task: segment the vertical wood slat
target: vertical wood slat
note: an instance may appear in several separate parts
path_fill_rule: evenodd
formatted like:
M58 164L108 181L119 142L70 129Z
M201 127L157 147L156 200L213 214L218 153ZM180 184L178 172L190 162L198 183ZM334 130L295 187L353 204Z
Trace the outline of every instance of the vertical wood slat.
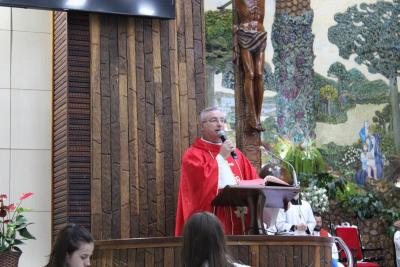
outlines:
M294 265L295 267L299 267L302 266L302 256L301 258L302 248L300 247L294 247Z
M145 63L144 50L144 24L143 19L136 19L136 34L135 32L136 40L136 68L137 90L137 105L138 119L137 123L138 137L138 156L139 172L138 176L139 182L139 236L144 237L148 236L148 213L147 190L147 186L146 149L146 108L145 104L146 100L145 81L144 67Z
M180 247L174 247L174 262L175 266L182 266L182 262L181 258L182 252L182 248Z
M173 163L174 162L173 143L173 130L172 107L172 85L170 57L169 40L169 22L164 20L160 21L160 39L161 61L161 75L162 87L161 85L162 92L161 92L163 99L163 118L161 122L161 130L163 150L163 157L164 165L162 174L163 178L164 192L164 217L164 233L173 233L172 230L175 222L175 199Z
M313 254L312 256L310 252L310 258L313 257L313 262L316 267L321 267L321 261L320 263L321 254L320 247L315 247L317 248L314 248Z
M171 78L171 108L172 116L173 154L173 187L174 191L173 208L174 210L172 214L175 214L177 199L177 195L179 184L179 179L181 160L181 156L183 152L181 144L181 130L180 125L181 117L180 102L179 89L178 74L179 76L178 65L177 38L174 38L177 34L175 21L169 21L169 55ZM169 224L168 231L173 234L175 223L174 216L166 219Z
M193 37L194 41L194 57L195 79L195 86L196 102L197 114L201 113L201 110L205 108L206 98L206 89L205 80L206 80L204 56L206 52L205 51L205 31L204 8L204 1L194 1L192 5ZM197 125L199 131L199 126L200 124Z
M184 16L185 50L186 55L185 59L186 67L186 77L193 77L186 80L187 86L188 124L188 130L189 134L188 139L189 145L192 144L197 136L197 122L196 118L198 113L196 105L196 88L195 69L194 51L193 26L193 16L192 1L184 1Z
M96 223L92 225L91 232L95 239L101 238L102 213L101 200L101 154L101 101L100 78L100 19L98 15L90 14L90 24L91 54L91 82L91 109L92 119L91 136L92 134L91 143L92 169L91 170L92 176L91 183L92 191L91 197L92 201L91 205L91 220Z
M294 253L293 246L289 246L288 248L287 246L286 253L287 253L286 256L286 266L289 267L293 267L294 265Z
M130 199L129 182L129 145L128 136L129 132L128 127L128 77L127 68L128 70L127 61L127 27L126 18L119 17L118 20L118 64L119 72L118 76L119 88L119 103L120 107L119 112L120 138L120 176L121 204L120 202L121 216L120 220L121 226L121 238L126 238L130 237L130 204L129 197Z
M100 266L114 266L113 263L113 250L106 250L108 251L104 251L102 259L102 265Z
M100 70L101 103L101 124L102 122L101 133L102 143L101 150L101 156L102 160L101 165L101 188L102 192L101 195L102 221L102 239L111 239L112 217L112 207L111 176L111 119L110 80L109 78L110 74L109 51L109 36L111 28L106 17L102 16L101 15L100 44L101 49L100 54L101 61Z
M144 19L144 53L145 95L145 117L146 123L145 127L146 143L146 159L145 157L147 174L147 196L148 216L147 220L148 224L148 232L152 235L156 232L157 218L156 194L155 159L156 155L155 144L155 99L153 65L153 55L152 24L152 20L148 19Z
M181 150L184 151L189 147L189 124L188 109L189 111L188 94L187 73L185 57L186 57L185 36L185 1L177 1L176 4L176 19L177 49L177 54L178 74L179 72L178 81L179 94L180 124L181 134L180 138L181 146Z
M157 267L163 267L164 265L164 249L162 248L155 248L154 251L154 266Z
M174 261L174 252L173 248L165 248L164 251L164 265L165 267L168 266L175 266Z
M308 257L308 262L312 264L314 266L316 266L315 258L317 251L316 253L316 249L315 247L311 247L309 248ZM319 257L319 252L318 255ZM318 261L317 263L319 263Z
M111 30L109 34L109 46L110 82L110 94L111 112L110 116L111 120L110 127L111 125L111 188L112 196L111 200L112 206L112 223L111 234L112 238L120 238L121 234L121 211L120 207L121 199L121 194L120 192L121 188L120 179L121 175L120 170L120 154L121 148L120 131L120 110L121 108L119 98L119 59L118 42L119 44L118 35L118 17L110 17L109 21Z
M332 266L331 265L332 259L332 255L331 248L327 247L326 248L325 246L323 255L325 260L324 263L324 267Z
M140 249L136 249L136 256L135 258L136 262L134 266L145 266L145 249L138 248Z
M136 258L136 249L127 249L128 253L128 266L135 266Z
M285 260L283 252L279 246L273 246L269 248L269 261L268 259L269 265L267 266L285 266Z
M153 58L153 78L155 103L154 107L155 113L155 150L156 154L155 157L156 201L157 205L156 210L157 226L157 230L161 235L165 234L165 208L164 165L164 143L163 141L164 135L162 130L164 118L163 114L164 110L163 105L162 75L161 63L160 24L160 20L152 20L152 25Z
M145 251L145 265L143 266L148 267L154 267L154 258L155 254L154 256L155 249L153 248L146 248Z
M250 259L251 255L249 255L249 246L238 246L238 258L242 260L244 262L250 262Z
M129 119L128 123L129 133L129 178L130 186L129 184L130 192L130 236L139 236L139 227L138 223L139 213L139 175L138 152L138 131L137 127L138 121L137 95L136 76L136 62L135 21L133 18L129 18L127 28L128 70L128 108L129 106L128 115Z
M259 250L260 253L259 264L260 267L263 266L268 266L269 253L268 248L267 246L261 246Z
M302 253L301 251L302 258L301 260L302 264L306 264L308 262L309 258L309 252L308 254L309 248L305 246L302 247Z
M249 247L250 259L250 263L252 267L259 267L260 259L260 247L255 245L253 245Z

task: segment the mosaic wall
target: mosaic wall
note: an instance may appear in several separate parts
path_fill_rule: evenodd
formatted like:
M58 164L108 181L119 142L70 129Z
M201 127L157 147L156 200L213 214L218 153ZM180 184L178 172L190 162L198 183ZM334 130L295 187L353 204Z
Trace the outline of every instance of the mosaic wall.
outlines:
M282 141L298 147L302 157L312 154L325 163L324 171L337 180L343 179L346 184L343 188L342 198L346 201L366 202L368 205L359 204L360 212L354 211L354 216L369 229L363 230L368 238L373 239L369 230L379 228L379 234L386 235L390 239L392 222L400 217L400 162L400 129L399 92L397 83L400 67L400 22L398 18L400 11L400 1L353 0L345 1L328 0L324 1L311 1L311 9L293 13L279 10L283 1L266 0L265 27L269 35L264 76L265 86L264 103L262 117L263 125L267 130L262 134L263 142L279 153ZM219 48L217 54L208 46L208 54L220 60L208 90L214 92L214 103L222 106L228 114L229 128L234 136L234 95L234 76L231 62L229 40L216 32L218 27L214 22L211 27L206 27L207 36L210 32L224 40L224 46ZM206 25L208 16L220 13L231 14L230 5L226 5L225 10L215 8L223 5L229 1L205 1ZM386 219L372 223L369 218L375 215ZM228 22L232 22L232 16L227 15ZM213 64L208 56L207 64ZM334 220L340 221L338 213ZM216 38L211 38L215 43L219 43Z

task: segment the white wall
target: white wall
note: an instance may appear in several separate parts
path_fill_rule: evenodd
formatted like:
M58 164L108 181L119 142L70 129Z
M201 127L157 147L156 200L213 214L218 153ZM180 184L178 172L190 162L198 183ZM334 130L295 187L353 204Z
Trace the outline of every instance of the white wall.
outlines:
M23 206L34 209L26 215L34 224L29 227L31 232L38 240L27 241L27 245L21 246L23 253L19 263L21 267L35 267L44 265L50 252L51 238L51 110L51 72L51 62L52 58L51 47L52 30L51 23L51 13L46 11L0 7L0 193L6 193L11 201L15 202L22 193L33 192L34 196L26 200Z

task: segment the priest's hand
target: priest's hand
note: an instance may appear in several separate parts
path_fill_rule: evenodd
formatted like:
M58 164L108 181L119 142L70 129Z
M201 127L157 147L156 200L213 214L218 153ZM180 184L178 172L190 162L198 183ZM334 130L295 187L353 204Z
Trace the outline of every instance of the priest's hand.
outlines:
M234 151L234 147L231 141L227 140L223 143L222 142L221 148L219 154L225 159L226 159L230 156L232 151Z
M296 224L296 229L299 231L306 231L308 227L307 226L306 224L301 223L297 225Z

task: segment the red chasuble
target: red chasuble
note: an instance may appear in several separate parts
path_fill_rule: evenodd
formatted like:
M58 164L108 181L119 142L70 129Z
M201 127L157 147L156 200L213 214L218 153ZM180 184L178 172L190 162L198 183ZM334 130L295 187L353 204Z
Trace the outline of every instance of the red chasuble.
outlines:
M183 227L187 219L194 213L202 211L208 211L212 213L213 209L211 202L218 193L218 166L216 158L220 150L221 145L209 143L197 137L195 142L185 153L182 160L181 172L176 219L175 235L178 236L182 235ZM237 159L235 161L230 155L227 159L229 165L236 179L245 180L260 178L247 158L236 148ZM242 225L240 219L237 218L234 212L235 208L225 207L218 207L216 211L217 216L220 220L224 228L226 234L242 234Z

